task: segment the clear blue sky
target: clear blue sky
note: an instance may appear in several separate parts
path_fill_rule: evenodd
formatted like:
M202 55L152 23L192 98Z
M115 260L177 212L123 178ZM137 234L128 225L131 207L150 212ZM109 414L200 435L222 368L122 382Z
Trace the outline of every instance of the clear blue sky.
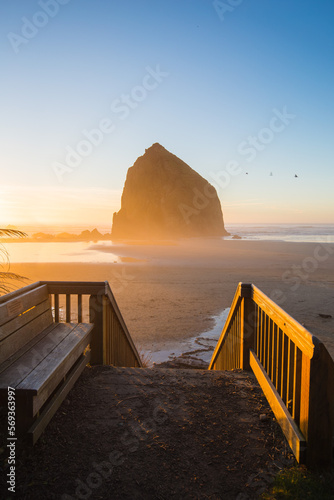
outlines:
M156 141L175 154L215 185L220 196L226 224L238 222L334 222L333 170L334 4L333 0L229 0L218 2L202 0L68 0L18 0L1 4L0 28L2 73L0 85L2 184L0 188L0 224L80 223L90 225L111 224L112 212L120 208L120 197L128 167ZM65 156L79 147L81 154L74 160ZM103 123L104 129L99 135L89 133ZM84 130L97 145L87 144ZM231 161L239 164L233 171L228 166Z

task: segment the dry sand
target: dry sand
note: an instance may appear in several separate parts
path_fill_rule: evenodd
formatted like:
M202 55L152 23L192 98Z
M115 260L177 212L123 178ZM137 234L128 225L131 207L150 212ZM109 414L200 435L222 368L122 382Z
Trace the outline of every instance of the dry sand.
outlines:
M231 304L238 282L242 281L255 284L309 330L323 341L334 359L334 244L207 239L209 240L192 239L176 243L152 245L114 245L110 251L125 258L126 263L92 264L12 264L11 270L29 277L32 281L51 280L109 281L124 318L136 344L145 348L153 342L160 345L173 340L193 336L211 328L214 322L213 317ZM324 319L319 314L331 315ZM104 245L100 251L108 251Z

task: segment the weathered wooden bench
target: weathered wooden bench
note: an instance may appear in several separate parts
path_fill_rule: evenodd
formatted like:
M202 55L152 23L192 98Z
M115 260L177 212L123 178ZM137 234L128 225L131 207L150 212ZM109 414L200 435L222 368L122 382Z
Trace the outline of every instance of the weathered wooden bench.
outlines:
M1 405L7 406L7 397L8 387L15 388L16 422L16 434L26 434L30 443L35 443L70 390L89 361L91 352L85 350L91 341L92 332L94 324L88 323L58 323L53 321L50 299L47 284L42 284L32 289L24 287L21 293L14 292L2 298L0 305L0 401Z

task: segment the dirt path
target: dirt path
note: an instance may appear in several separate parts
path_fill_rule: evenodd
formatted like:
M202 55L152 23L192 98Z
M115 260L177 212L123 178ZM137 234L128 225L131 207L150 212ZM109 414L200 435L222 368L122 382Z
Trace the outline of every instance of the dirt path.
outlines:
M17 472L17 498L24 499L138 499L233 499L244 500L257 498L281 468L293 462L280 430L253 376L240 372L213 372L198 370L182 370L155 368L150 370L107 367L95 367L86 369L32 451L22 448L18 452L19 464Z

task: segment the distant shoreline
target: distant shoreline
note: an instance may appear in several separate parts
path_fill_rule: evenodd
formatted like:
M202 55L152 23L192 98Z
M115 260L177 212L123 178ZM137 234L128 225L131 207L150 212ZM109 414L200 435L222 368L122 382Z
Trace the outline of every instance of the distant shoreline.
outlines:
M33 242L36 243L59 242L86 242L111 241L111 233L101 234L96 228L91 231L87 229L82 231L80 234L75 234L66 232L54 233L49 233L39 232L35 233L30 236L21 238L14 237L10 238L1 238L1 242L6 243L29 243Z
M89 252L82 254L87 260L79 262L70 261L64 262L37 261L11 264L11 271L27 277L33 282L38 280L67 281L108 281L112 289L129 330L137 345L146 350L165 350L168 344L193 337L212 328L214 322L213 318L231 305L235 291L239 282L253 283L317 337L323 340L334 359L334 283L331 279L334 267L334 244L231 240L193 240L174 245L112 245L106 244L103 252L94 245L89 246ZM104 262L88 262L90 252L103 255ZM125 263L116 256L128 258ZM47 243L44 250L48 256ZM141 259L140 263L133 259Z

